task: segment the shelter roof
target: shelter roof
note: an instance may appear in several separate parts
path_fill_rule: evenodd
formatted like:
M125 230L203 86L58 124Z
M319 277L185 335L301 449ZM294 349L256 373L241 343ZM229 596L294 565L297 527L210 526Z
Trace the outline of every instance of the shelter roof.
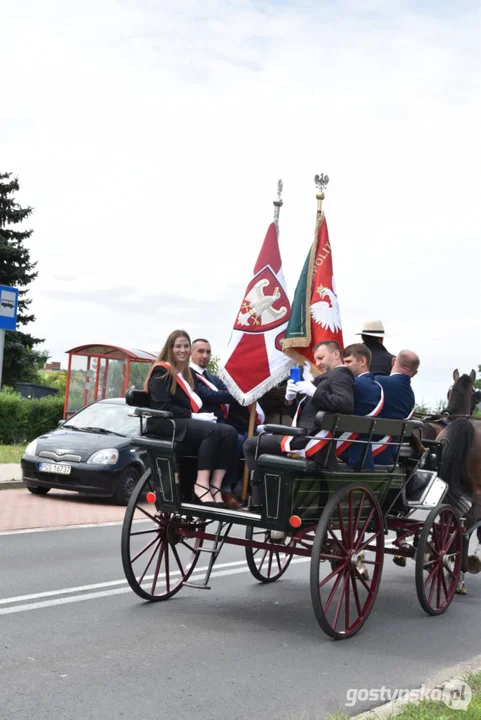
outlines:
M111 359L129 359L133 361L150 362L154 361L157 356L150 352L137 349L127 349L117 346L102 344L90 344L79 346L65 352L70 355L85 356L99 356Z

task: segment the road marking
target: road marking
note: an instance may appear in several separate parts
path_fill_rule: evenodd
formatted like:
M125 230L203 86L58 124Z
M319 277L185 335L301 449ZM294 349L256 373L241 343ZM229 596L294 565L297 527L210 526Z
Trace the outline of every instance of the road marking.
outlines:
M13 605L12 607L0 608L0 615L5 615L50 607L106 597L132 592L131 587L120 587L98 592L87 593L37 602L18 605ZM248 572L249 570L244 561L237 561L234 563L226 563L223 565L226 569L213 571L211 577L223 577ZM44 597L50 594L57 594L77 591L77 588L71 588L49 593L40 593L35 596L20 596L24 599L36 597ZM197 579L206 571L206 567L196 568L189 581ZM291 564L307 562L311 558L294 558L291 562ZM2 603L13 602L18 602L20 598L9 598L1 600ZM105 587L108 583L102 583L92 586L82 586L87 589L91 587ZM113 581L117 584L125 584L127 580ZM242 567L225 567L240 564L242 564Z
M119 580L67 588L7 598L0 599L1 605L29 600L34 600L42 598L65 594L78 593L89 590L93 590L127 584L126 578ZM241 560L216 565L215 568L223 568L244 565L246 561ZM208 568L196 568L193 572L202 572ZM173 575L179 575L181 571L177 570L170 573ZM160 573L158 577L165 577L165 573Z
M85 528L114 526L123 524L123 519L118 521L113 521L98 523L89 523L73 525L54 526L35 528L13 530L0 532L0 536L22 534L26 534L62 530L68 530Z

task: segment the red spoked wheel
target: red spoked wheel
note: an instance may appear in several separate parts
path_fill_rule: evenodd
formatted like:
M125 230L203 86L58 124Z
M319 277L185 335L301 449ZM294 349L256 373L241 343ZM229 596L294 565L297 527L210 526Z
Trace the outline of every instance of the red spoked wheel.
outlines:
M205 523L194 518L189 518L173 513L157 511L155 503L155 491L149 470L143 475L131 496L124 518L121 541L122 562L126 578L133 591L143 599L154 601L166 600L178 592L191 575L199 559L199 551L203 543L200 537L184 537L185 533L193 535L196 531L204 529ZM146 502L145 497L152 502Z
M380 584L384 557L384 531L382 514L376 498L368 487L359 483L350 483L339 488L328 501L317 527L312 550L310 579L312 604L318 623L325 633L336 639L351 637L363 626L373 607Z
M427 517L420 535L416 555L416 565L415 572L416 588L419 601L425 612L431 615L440 615L448 608L452 601L459 581L461 569L463 540L460 522L453 508L447 505L440 505L432 510Z
M271 550L269 547L263 548L258 548L246 547L246 558L251 574L258 580L264 583L268 583L276 581L285 573L294 555L280 551L279 546L292 547L294 543L291 537L286 537L284 541L271 539L271 530L258 529L248 526L246 532L246 539L275 546Z

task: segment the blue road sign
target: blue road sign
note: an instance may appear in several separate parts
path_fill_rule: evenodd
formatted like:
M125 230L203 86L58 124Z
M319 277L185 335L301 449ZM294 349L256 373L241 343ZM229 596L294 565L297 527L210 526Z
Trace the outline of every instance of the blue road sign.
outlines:
M17 322L18 298L18 289L12 287L0 285L0 330L8 330L15 331Z

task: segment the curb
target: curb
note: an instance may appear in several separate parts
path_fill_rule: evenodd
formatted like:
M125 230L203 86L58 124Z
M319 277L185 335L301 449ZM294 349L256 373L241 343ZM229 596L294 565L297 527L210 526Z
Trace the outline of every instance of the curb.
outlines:
M410 700L410 698L394 700L362 713L352 716L350 720L387 720L400 714L409 706L415 706L422 702L422 696L420 700ZM409 691L413 693L419 693L421 697L423 690L426 696L434 690L438 690L440 693L451 684L461 683L465 682L464 679L467 674L481 672L480 657L474 658L478 664L474 665L467 663L462 663L463 668L466 667L462 675L451 677L440 682L431 681L426 683L419 688Z
M3 490L19 488L24 488L26 487L23 482L24 481L18 480L0 480L0 491Z

